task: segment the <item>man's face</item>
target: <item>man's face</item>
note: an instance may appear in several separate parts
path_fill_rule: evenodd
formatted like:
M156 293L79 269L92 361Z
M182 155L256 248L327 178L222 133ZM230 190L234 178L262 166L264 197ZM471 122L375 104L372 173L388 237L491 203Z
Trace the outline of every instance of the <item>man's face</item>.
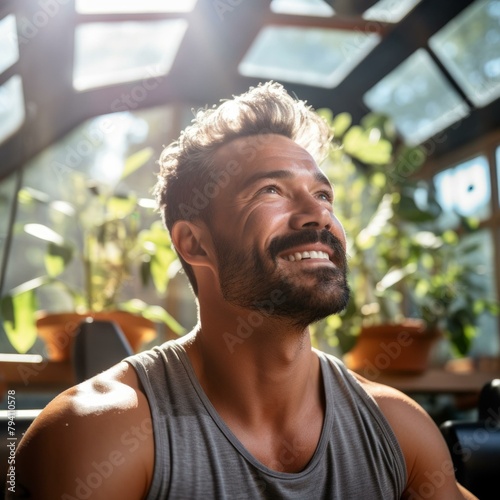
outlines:
M273 315L289 319L293 323L304 327L332 313L340 312L347 304L349 293L346 276L345 237L342 226L332 212L333 190L328 180L308 153L290 139L278 134L237 139L219 149L216 160L217 168L224 168L225 163L238 161L242 170L212 202L212 214L210 226L217 255L221 292L228 302L241 307L258 310L260 304L267 302L278 294L282 299L273 305Z

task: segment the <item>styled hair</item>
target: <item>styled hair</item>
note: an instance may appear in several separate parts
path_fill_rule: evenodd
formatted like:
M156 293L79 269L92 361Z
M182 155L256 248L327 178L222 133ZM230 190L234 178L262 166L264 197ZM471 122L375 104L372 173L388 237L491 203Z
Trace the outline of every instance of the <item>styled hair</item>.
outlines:
M219 148L237 138L275 134L282 135L292 140L308 151L319 164L325 157L330 143L330 130L325 121L307 104L290 96L281 84L274 82L266 82L250 89L241 95L221 102L220 106L198 111L191 124L182 131L179 138L164 149L159 160L160 170L154 190L154 194L165 225L170 233L175 221L202 219L205 223L210 224L210 194L203 196L209 184L214 185L213 176L217 168L214 158ZM182 265L196 295L198 291L196 281L192 267L179 256Z

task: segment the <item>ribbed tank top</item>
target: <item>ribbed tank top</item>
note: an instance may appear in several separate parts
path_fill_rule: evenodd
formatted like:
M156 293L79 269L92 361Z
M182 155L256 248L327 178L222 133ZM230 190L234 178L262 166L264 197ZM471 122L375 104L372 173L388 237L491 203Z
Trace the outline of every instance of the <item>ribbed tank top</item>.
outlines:
M154 472L147 500L248 499L284 499L311 500L328 499L351 500L400 499L406 483L406 469L403 455L392 429L375 402L336 357L318 351L324 384L326 406L324 422L317 449L305 469L297 473L285 473L268 468L251 455L223 421L203 391L184 348L174 340L163 345L127 358L136 371L147 396L152 416L155 452Z

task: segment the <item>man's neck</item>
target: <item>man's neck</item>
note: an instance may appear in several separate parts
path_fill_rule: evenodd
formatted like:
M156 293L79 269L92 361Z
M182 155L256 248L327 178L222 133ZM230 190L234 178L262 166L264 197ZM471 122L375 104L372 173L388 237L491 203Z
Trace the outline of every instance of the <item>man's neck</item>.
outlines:
M259 316L251 311L238 311L238 315L227 311L217 313L201 309L200 314L200 325L185 341L185 346L201 385L209 398L221 415L229 414L249 425L257 424L263 420L281 422L288 415L299 415L307 401L317 400L322 393L319 360L312 350L308 329L299 329L280 319Z

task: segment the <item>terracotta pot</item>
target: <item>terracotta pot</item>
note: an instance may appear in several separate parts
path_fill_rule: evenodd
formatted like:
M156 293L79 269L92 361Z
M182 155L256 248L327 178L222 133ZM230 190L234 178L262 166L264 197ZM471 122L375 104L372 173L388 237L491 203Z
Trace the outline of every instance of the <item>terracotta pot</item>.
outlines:
M143 342L151 341L156 335L155 323L143 317L124 311L107 311L97 313L92 312L87 314L73 313L41 313L38 317L36 323L39 335L45 342L49 359L56 361L65 361L70 359L73 341L78 327L83 320L90 317L96 320L113 321L117 323L123 332L134 352L138 352Z
M381 372L410 372L417 373L425 371L428 367L428 361L433 345L440 336L439 332L435 330L428 330L425 323L420 320L409 319L399 324L386 324L367 326L362 328L354 348L345 355L344 359L348 367L372 379Z

